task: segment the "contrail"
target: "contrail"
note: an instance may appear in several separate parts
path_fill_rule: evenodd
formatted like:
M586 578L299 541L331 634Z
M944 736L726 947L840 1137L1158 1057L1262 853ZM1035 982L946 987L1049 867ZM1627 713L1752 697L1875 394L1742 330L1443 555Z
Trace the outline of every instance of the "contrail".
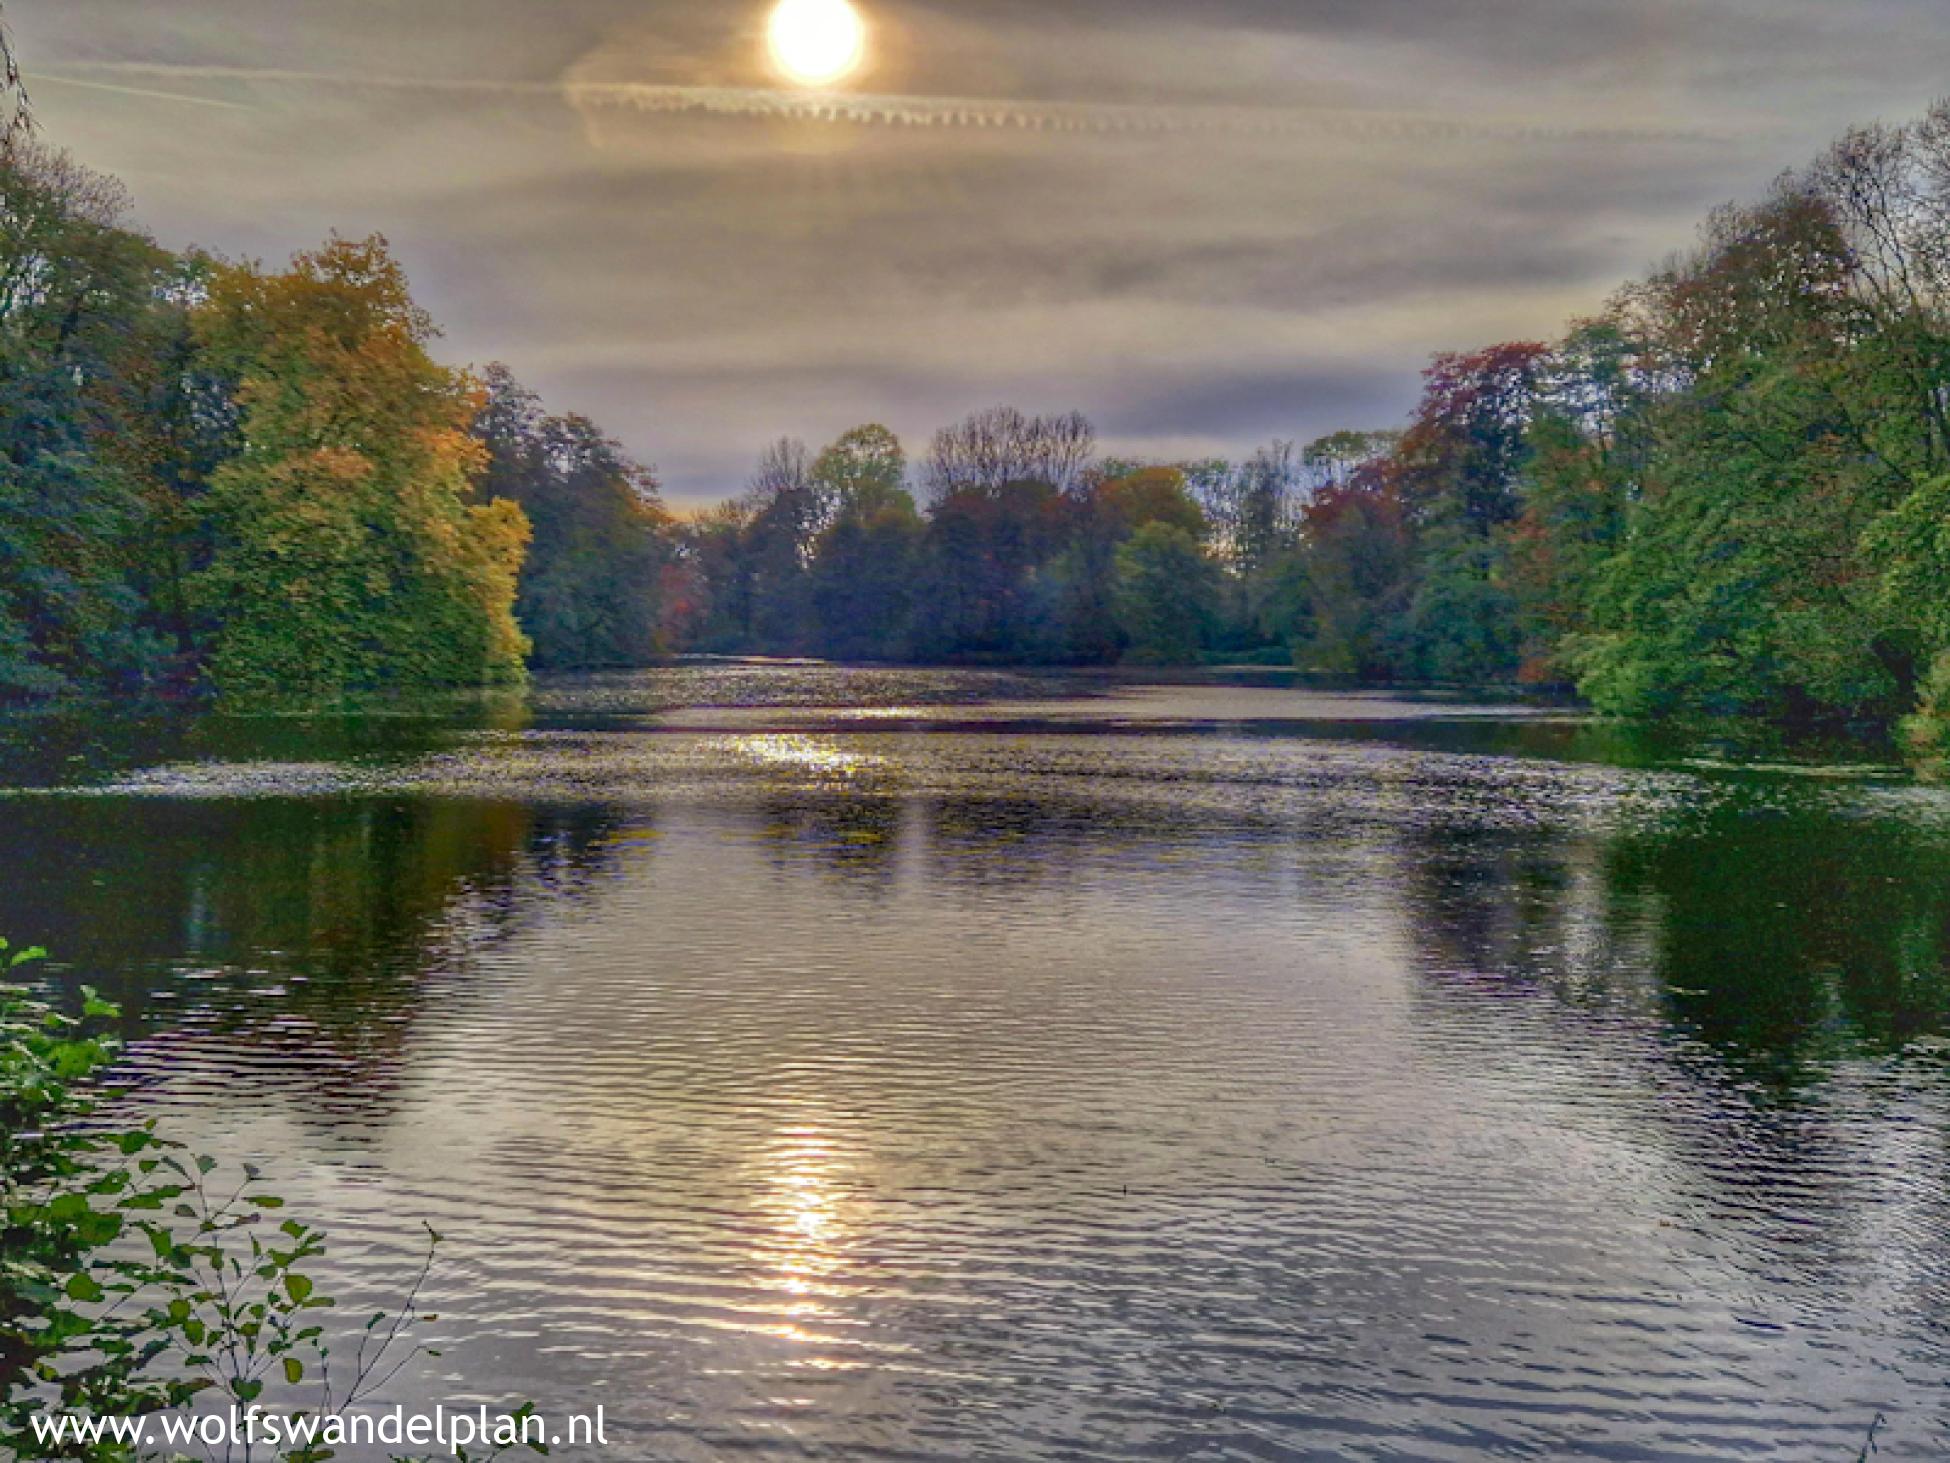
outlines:
M188 94L124 86L40 72L26 73L28 79L37 85L46 83L147 99L152 99L227 110L253 111L258 109L247 104Z
M1221 133L1274 136L1315 134L1365 140L1465 141L1488 137L1536 141L1666 142L1707 143L1725 139L1703 131L1647 127L1573 127L1514 118L1444 118L1429 114L1351 109L1141 105L794 91L772 88L695 87L655 84L570 81L561 88L573 103L617 106L655 113L693 113L784 118L865 125L1005 129L1082 133Z
M578 108L609 107L653 114L770 118L862 126L1043 131L1057 133L1148 134L1320 135L1359 141L1476 141L1714 144L1728 140L1722 133L1654 126L1575 126L1519 117L1459 116L1352 108L1149 105L811 91L766 87L691 86L653 83L569 80L551 82L460 78L429 78L148 62L77 63L100 73L240 83L565 100ZM50 80L101 86L71 77L53 76Z

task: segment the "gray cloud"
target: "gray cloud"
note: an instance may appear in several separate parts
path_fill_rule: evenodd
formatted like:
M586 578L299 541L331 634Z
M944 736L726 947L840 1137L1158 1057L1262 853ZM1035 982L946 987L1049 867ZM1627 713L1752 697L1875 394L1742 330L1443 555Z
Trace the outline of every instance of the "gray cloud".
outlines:
M165 240L276 258L336 230L390 235L459 360L505 359L560 407L588 411L662 468L674 497L695 501L734 489L764 441L786 431L820 441L871 418L918 439L944 420L997 401L1090 411L1114 446L1133 451L1242 453L1265 438L1390 423L1409 403L1429 352L1549 333L1689 236L1703 210L1806 158L1846 122L1919 111L1950 71L1939 0L1627 0L1201 0L858 0L876 27L875 65L843 105L773 90L758 60L765 5L698 0L199 0L136 8L123 0L23 0L9 4L52 136L126 181Z

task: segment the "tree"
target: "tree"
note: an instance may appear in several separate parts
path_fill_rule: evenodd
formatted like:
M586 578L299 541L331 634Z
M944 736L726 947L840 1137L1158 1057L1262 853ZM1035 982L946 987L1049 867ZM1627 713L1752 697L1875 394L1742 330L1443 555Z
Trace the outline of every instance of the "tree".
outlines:
M480 493L519 504L530 522L533 538L522 568L515 614L532 641L535 664L552 669L643 665L663 650L663 578L670 559L667 543L668 520L659 501L657 479L584 416L543 416L538 399L499 364L487 368L485 401L473 429L489 455Z
M1247 581L1256 576L1267 562L1295 543L1303 507L1299 462L1293 442L1277 440L1255 452L1249 460L1234 469L1223 464L1208 465L1200 475L1202 506L1220 553L1236 574Z
M1476 352L1439 354L1425 373L1423 396L1397 450L1404 466L1403 489L1406 504L1418 521L1451 520L1478 537L1515 518L1520 507L1519 480L1527 459L1527 429L1532 418L1548 347L1535 341L1496 345Z
M1096 483L1093 496L1122 534L1128 535L1152 523L1164 523L1177 528L1201 544L1210 529L1206 515L1189 490L1186 472L1181 468L1165 466L1139 467Z
M1117 552L1117 609L1132 660L1155 664L1188 665L1197 663L1217 605L1217 575L1196 539L1184 529L1165 521L1153 521L1138 529Z
M5 16L4 8L0 8L0 151L4 149L17 138L33 129L31 101L20 70Z
M910 513L915 505L906 488L906 456L898 437L882 425L869 424L849 430L820 453L807 475L820 503L821 528L849 513L870 514L904 503Z
M1066 545L1046 570L1045 614L1051 619L1039 646L1045 657L1085 664L1113 663L1123 654L1127 640L1117 608L1117 551L1136 533L1151 523L1167 523L1202 544L1209 530L1205 514L1191 494L1187 471L1177 467L1108 462L1084 489L1067 500Z
M1523 475L1529 463L1529 428L1534 417L1546 346L1525 342L1437 357L1425 375L1423 398L1397 449L1401 500L1418 545L1418 572L1403 626L1411 670L1419 678L1479 684L1513 678L1519 665L1514 601L1505 582L1499 532L1521 513Z
M809 476L827 523L816 541L810 573L810 596L821 652L843 659L898 659L908 652L914 584L922 526L912 497L905 487L906 457L898 438L882 425L870 424L850 430L821 452L813 464Z
M1095 430L1079 412L1055 417L1029 417L1015 408L999 407L971 415L962 422L936 433L924 469L924 478L935 502L962 492L996 493L1012 484L1039 481L1066 495L1083 488L1095 451Z
M1053 484L1032 480L954 492L932 506L925 540L921 586L923 609L917 620L918 648L926 655L1010 660L1047 659L1059 655L1046 570L1065 547L1068 517L1063 499Z
M163 339L181 326L180 304L168 297L176 266L153 242L122 227L129 200L118 184L35 142L19 139L0 153L0 689L44 693L82 686L125 685L154 679L165 671L168 650L146 615L139 570L170 526L157 520L142 451L166 405L139 388L168 354Z
M1302 668L1381 680L1399 678L1409 673L1402 647L1402 621L1413 586L1413 541L1399 487L1400 463L1392 451L1382 450L1315 493L1305 510L1303 559L1308 609L1301 626L1311 637L1295 643L1294 660Z
M1632 294L1635 323L1663 358L1670 388L1653 409L1654 446L1620 548L1594 580L1592 629L1575 654L1582 690L1604 709L1634 714L1747 715L1801 721L1889 716L1909 695L1912 634L1884 600L1864 539L1904 493L1906 479L1891 455L1873 450L1874 435L1889 429L1866 421L1855 367L1865 322L1851 286L1852 255L1834 210L1819 192L1788 178L1759 206L1717 212L1699 250Z
M820 540L811 573L810 595L822 653L845 660L891 660L904 658L909 652L923 525L906 493L877 502L870 496L842 512Z
M678 529L676 546L683 603L672 610L679 615L680 643L688 647L721 654L751 650L752 574L743 546L751 517L744 504L727 501L693 518Z
M1651 414L1656 386L1647 365L1648 349L1617 312L1576 324L1547 361L1530 433L1519 517L1500 530L1503 553L1502 573L1514 606L1519 650L1518 678L1526 684L1568 686L1575 680L1574 654L1592 628L1591 609L1601 571L1624 544L1628 518L1655 448Z
M813 478L806 446L795 439L782 439L766 448L742 504L745 520L738 550L747 582L748 628L752 648L797 654L813 650L814 629L810 599L810 571L817 541L827 521L827 511Z
M466 376L435 364L425 349L433 331L381 237L358 242L336 239L275 275L249 264L218 269L196 320L204 347L234 383L242 412L242 451L212 478L207 512L215 533L211 561L197 578L198 599L215 624L208 672L219 689L244 696L332 697L355 691L504 683L520 679L527 645L512 612L529 525L519 506L504 499L472 502L470 480L486 457L470 434L481 396Z

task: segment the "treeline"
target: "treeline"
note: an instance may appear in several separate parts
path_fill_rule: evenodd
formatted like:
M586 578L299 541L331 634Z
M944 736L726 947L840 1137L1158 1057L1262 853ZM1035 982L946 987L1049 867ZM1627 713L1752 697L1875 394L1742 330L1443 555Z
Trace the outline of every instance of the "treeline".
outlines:
M1635 716L1750 716L1803 725L1910 726L1927 740L1950 708L1950 104L1910 126L1858 129L1755 204L1719 210L1697 244L1553 343L1514 343L1436 359L1405 427L1269 445L1244 462L1144 463L1105 459L1085 419L989 409L937 434L916 462L886 428L863 425L817 452L789 439L767 450L743 496L695 518L666 512L653 477L585 418L551 415L499 366L476 378L432 359L433 331L381 241L335 241L282 271L166 252L128 225L121 190L46 148L17 142L0 155L0 688L23 693L162 685L280 696L515 680L525 668L632 665L683 650L1079 664L1251 659L1372 680L1573 687L1600 708Z
M529 659L560 664L641 660L659 652L658 581L673 548L652 478L583 418L548 416L498 368L483 380L439 364L428 351L436 334L382 240L334 240L281 271L166 251L127 224L128 200L120 186L17 132L0 151L0 691L18 694L190 687L250 698L324 699L349 692L518 682Z
M884 433L853 434L810 462L794 443L774 448L747 497L689 531L689 568L705 591L687 631L709 646L827 653L1090 661L1289 655L1298 666L1376 680L1573 687L1601 709L1639 717L1745 716L1800 726L1907 727L1928 745L1950 724L1950 103L1910 126L1858 128L1755 204L1716 211L1697 244L1552 343L1513 343L1436 359L1413 417L1401 432L1336 434L1300 450L1278 443L1241 465L1093 463L1086 424L988 412L938 436L917 475L925 510L903 497L899 453ZM877 488L856 508L850 484L863 459Z

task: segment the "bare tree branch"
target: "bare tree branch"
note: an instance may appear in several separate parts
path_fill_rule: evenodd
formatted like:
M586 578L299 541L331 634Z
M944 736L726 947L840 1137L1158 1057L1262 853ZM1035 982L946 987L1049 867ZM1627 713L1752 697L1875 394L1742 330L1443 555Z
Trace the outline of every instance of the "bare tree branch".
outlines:
M6 23L4 8L0 8L0 147L4 147L17 137L31 131L34 125L30 99Z

